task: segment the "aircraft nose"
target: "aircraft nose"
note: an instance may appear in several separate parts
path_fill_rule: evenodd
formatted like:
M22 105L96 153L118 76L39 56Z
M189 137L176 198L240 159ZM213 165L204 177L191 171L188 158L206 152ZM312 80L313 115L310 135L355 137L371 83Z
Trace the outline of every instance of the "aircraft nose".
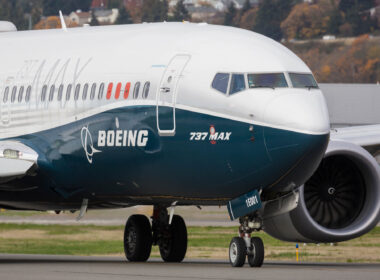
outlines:
M294 92L290 91L287 93L279 95L268 104L265 109L264 118L266 122L274 126L288 130L311 134L324 134L329 133L330 125L327 106L323 95L320 90L299 90L295 89Z
M322 94L317 93L312 96L306 96L306 97L294 95L283 96L273 101L267 109L267 117L272 119L272 127L266 127L264 132L267 151L276 170L285 175L276 182L276 186L283 188L292 185L300 186L313 174L323 157L329 141L329 132L330 128L326 105Z

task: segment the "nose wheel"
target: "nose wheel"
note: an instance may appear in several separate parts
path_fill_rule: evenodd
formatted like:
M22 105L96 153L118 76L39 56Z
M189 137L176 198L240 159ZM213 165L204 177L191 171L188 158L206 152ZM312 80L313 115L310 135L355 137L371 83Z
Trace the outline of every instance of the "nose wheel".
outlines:
M247 216L240 219L240 224L239 231L240 237L235 237L231 239L229 250L229 258L230 264L234 267L242 267L245 263L247 257L248 263L251 267L261 267L263 263L264 259L264 247L262 239L258 237L249 237L253 231L257 231L262 228L262 224L261 220L256 217Z

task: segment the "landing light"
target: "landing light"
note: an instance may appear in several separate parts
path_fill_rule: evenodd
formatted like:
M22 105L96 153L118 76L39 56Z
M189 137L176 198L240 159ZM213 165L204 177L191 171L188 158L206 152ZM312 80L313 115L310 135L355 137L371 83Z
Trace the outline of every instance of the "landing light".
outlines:
M18 159L20 156L20 152L18 150L6 149L3 152L3 156L6 158L14 159Z

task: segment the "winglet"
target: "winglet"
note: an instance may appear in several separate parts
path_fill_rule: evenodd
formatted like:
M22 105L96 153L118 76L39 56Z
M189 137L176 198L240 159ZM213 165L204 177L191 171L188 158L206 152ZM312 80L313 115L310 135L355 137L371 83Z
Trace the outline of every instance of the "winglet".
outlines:
M67 29L65 21L63 17L62 11L60 9L59 14L62 28L66 33L67 31Z

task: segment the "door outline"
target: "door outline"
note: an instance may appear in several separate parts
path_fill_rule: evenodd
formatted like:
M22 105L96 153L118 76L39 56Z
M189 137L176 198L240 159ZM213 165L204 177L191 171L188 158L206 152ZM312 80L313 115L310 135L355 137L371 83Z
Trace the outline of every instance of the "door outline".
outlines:
M156 99L156 119L158 132L160 136L174 136L176 131L176 113L175 115L177 95L178 84L184 70L191 58L189 54L184 53L180 53L173 56L169 62L162 76L158 88L157 86ZM162 94L167 94L168 92L172 92L172 97L168 107L173 107L173 129L166 129L161 130L160 126L159 115L160 117L159 109L161 106L165 106L165 101L161 99ZM169 69L172 64L176 59L182 57L187 58L185 62L179 66L179 70L171 88L163 86L167 77Z

